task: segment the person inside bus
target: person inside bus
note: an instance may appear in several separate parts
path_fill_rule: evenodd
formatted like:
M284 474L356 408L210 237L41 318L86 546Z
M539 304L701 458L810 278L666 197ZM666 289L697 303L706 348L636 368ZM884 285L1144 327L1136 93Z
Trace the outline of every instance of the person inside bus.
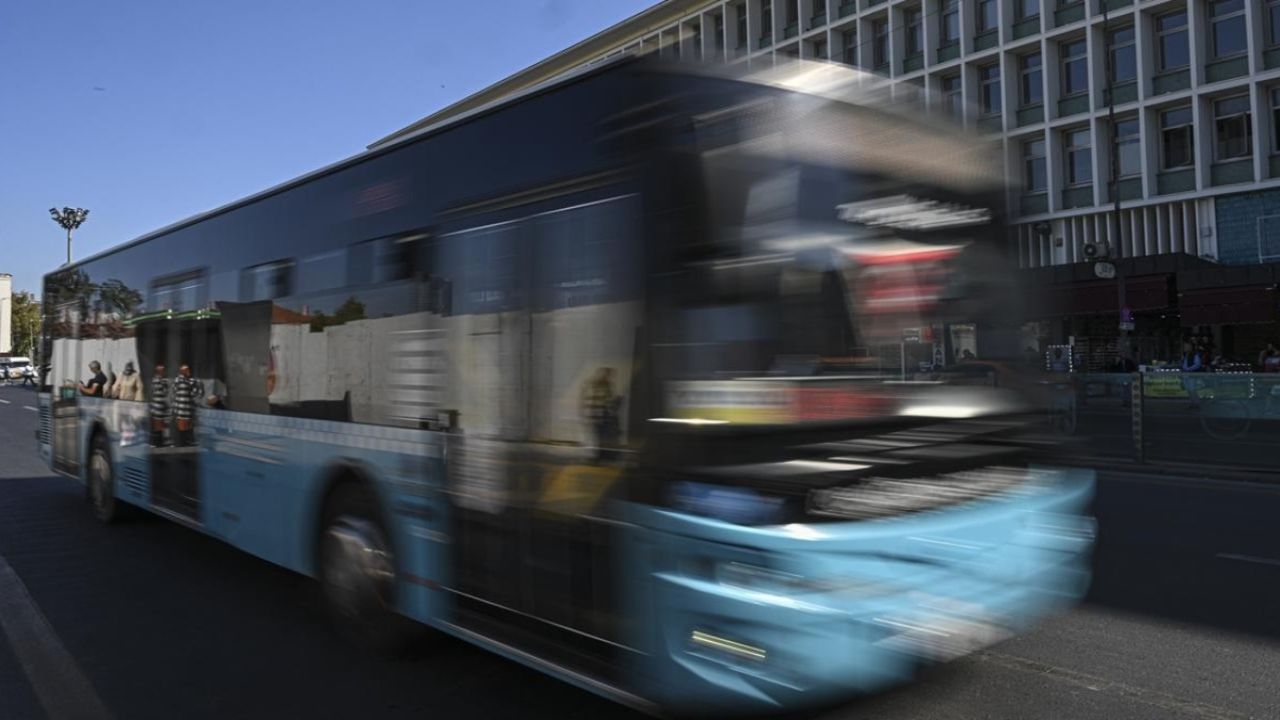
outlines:
M202 383L194 377L188 364L182 364L179 369L179 376L173 381L173 411L176 431L175 445L182 447L194 445L194 429L197 405L204 399L204 392Z
M165 445L165 437L170 417L170 382L167 376L165 364L157 364L151 383L149 411L151 431L150 436L150 445L158 447Z
M92 375L87 381L80 383L78 387L81 394L85 396L94 397L104 397L104 389L107 384L107 378L102 372L100 363L96 360L90 362L88 367Z
M113 388L112 396L118 399L138 402L144 399L142 383L132 361L128 361Z

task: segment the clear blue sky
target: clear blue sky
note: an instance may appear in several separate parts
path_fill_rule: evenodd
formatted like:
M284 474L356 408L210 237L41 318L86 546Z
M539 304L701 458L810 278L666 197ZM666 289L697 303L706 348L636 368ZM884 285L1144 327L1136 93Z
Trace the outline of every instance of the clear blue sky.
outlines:
M0 10L0 271L14 274L14 287L38 292L41 276L65 260L65 233L48 217L48 207L81 206L92 212L75 237L74 256L83 257L195 213L210 209L355 153L377 139L653 4L656 0L230 0L200 3L166 0L6 2Z

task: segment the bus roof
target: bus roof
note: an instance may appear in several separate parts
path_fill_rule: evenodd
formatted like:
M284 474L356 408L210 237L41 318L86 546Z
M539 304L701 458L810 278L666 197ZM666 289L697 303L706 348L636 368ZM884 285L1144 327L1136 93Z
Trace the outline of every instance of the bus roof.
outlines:
M636 61L636 56L625 55L588 67L584 67L492 102L425 127L376 149L369 149L218 207L192 215L122 243L60 267L44 275L51 275L81 266L175 231L281 193L319 178L385 154L481 116L494 112L534 96L623 64Z

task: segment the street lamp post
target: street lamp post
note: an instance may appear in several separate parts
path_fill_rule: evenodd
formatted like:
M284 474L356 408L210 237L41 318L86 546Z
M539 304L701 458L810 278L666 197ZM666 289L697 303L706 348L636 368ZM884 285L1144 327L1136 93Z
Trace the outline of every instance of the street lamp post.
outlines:
M50 208L51 217L56 223L66 230L67 236L67 264L71 264L72 258L71 248L73 231L82 225L87 218L89 209L65 207L60 211L56 208Z

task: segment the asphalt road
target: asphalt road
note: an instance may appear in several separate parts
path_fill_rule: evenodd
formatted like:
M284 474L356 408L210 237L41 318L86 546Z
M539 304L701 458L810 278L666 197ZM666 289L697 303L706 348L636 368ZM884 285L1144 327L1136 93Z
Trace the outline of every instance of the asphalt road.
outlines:
M431 636L400 658L384 659L354 649L327 628L310 582L179 526L148 516L111 528L94 521L76 483L49 474L34 452L35 398L29 390L0 387L0 656L0 719L71 716L86 703L115 718L443 717L606 718L634 716L619 707L455 640ZM926 674L908 687L812 713L810 718L1108 718L1280 718L1280 499L1280 487L1184 480L1152 475L1106 475L1100 483L1096 511L1101 528L1094 586L1088 603L1026 635ZM27 597L31 615L13 614ZM38 652L51 644L65 655Z

